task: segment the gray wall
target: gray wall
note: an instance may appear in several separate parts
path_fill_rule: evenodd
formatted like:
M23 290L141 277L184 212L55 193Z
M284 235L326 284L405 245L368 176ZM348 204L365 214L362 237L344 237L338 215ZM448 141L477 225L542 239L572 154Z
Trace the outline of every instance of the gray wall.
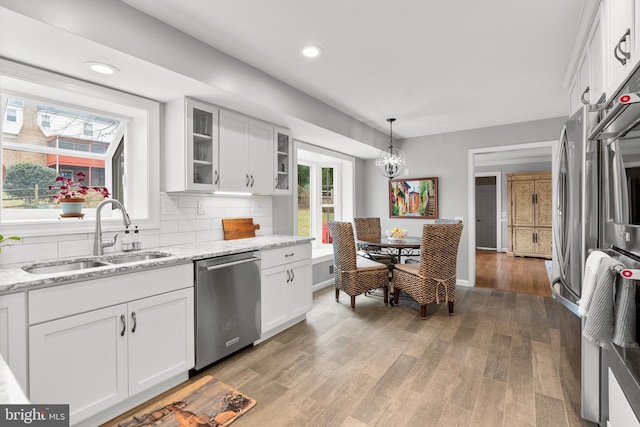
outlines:
M566 116L549 119L435 135L412 138L401 141L399 147L407 156L409 173L406 178L438 177L439 205L439 217L444 218L462 217L467 223L468 203L468 153L470 149L557 140ZM363 190L357 193L358 201L355 205L363 208L355 213L359 216L380 216L383 230L396 226L406 229L413 235L420 235L423 220L413 219L390 219L388 211L388 184L386 179L376 170L374 160L365 161L363 176ZM469 280L468 263L468 227L465 227L458 252L458 280Z
M312 270L312 281L313 285L324 282L328 280L333 280L334 275L329 273L330 266L333 265L333 260L329 260L321 263L314 264Z

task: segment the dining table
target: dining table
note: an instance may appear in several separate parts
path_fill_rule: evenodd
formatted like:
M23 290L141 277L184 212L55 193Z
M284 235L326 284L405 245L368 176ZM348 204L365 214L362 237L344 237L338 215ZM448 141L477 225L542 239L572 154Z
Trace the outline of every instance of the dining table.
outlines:
M401 263L402 257L413 256L417 256L416 251L420 249L422 238L414 236L408 236L403 239L398 239L386 237L383 237L371 239L356 239L356 244L366 252L368 248L370 248L379 253L381 249L386 249L388 253L392 256L392 264L389 269L392 273L394 264ZM394 289L390 284L389 291L391 298L389 298L390 304L392 307L394 305L393 300Z
M382 237L374 239L355 239L358 246L365 248L370 247L376 250L385 249L394 257L394 263L400 263L403 256L414 256L416 255L415 251L420 249L422 239L420 237L412 236L408 236L403 239L398 239L386 237Z

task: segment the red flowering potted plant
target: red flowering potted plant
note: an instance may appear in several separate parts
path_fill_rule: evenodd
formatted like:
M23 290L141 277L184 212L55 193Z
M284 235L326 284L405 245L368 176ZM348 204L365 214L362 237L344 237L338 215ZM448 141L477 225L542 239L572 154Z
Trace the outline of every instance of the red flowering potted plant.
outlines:
M106 187L90 187L85 185L86 175L83 171L76 174L76 181L72 178L66 178L62 176L57 176L55 184L49 186L49 190L55 190L58 192L52 196L61 206L63 211L62 216L80 216L84 215L81 213L86 197L91 190L99 193L103 198L107 198L111 195Z

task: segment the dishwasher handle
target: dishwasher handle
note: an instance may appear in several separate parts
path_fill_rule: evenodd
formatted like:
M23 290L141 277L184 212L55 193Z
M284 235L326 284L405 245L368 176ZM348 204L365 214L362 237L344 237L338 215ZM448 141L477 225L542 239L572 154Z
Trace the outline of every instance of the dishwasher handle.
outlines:
M226 268L230 266L242 264L259 261L261 259L258 257L253 257L241 260L232 262L217 264L219 265L210 266L206 267L207 272L208 271L217 270L217 269Z

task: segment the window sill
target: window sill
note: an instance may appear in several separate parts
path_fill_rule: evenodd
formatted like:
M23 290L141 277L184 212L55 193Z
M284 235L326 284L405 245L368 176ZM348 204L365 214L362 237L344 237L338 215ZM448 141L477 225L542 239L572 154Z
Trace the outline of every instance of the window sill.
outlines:
M333 246L327 246L325 247L312 247L312 265L319 264L328 261L332 261L334 257L333 254Z

